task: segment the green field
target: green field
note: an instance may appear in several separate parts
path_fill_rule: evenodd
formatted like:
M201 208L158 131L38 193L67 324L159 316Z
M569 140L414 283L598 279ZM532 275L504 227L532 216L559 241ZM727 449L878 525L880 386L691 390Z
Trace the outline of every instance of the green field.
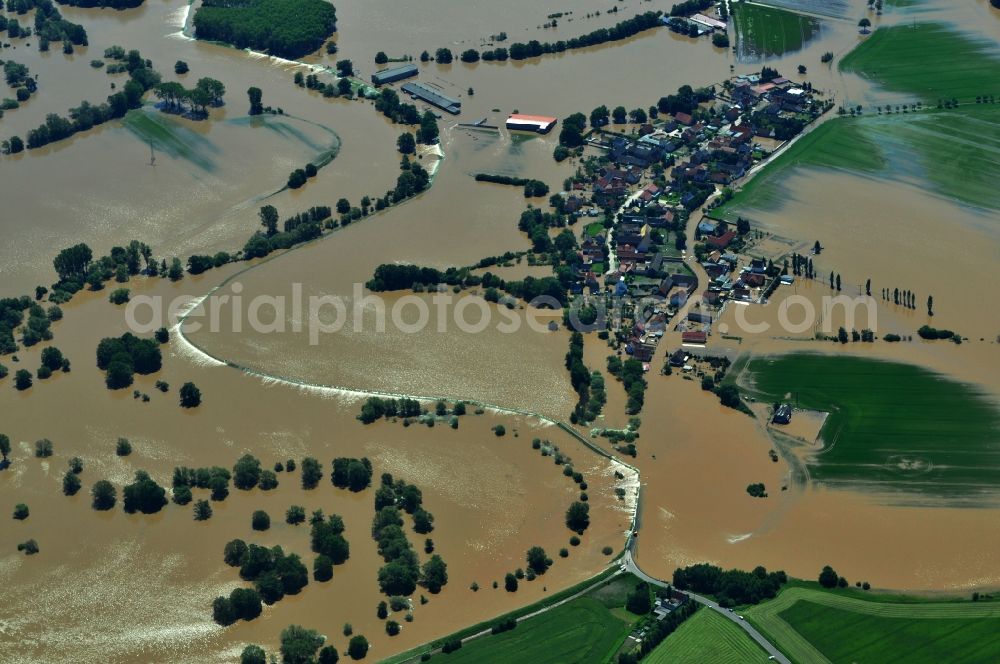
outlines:
M1000 603L980 602L933 602L909 603L860 599L844 593L790 586L782 591L777 598L746 610L745 615L754 625L774 642L793 660L802 664L828 662L856 664L902 662L910 664L995 662L1000 660Z
M918 366L851 357L799 353L782 356L751 359L736 380L767 404L786 400L801 407L830 413L820 434L825 446L809 463L810 476L818 482L891 493L893 501L905 503L944 498L956 504L976 505L995 504L1000 497L1000 412L972 387L948 379Z
M781 185L796 168L829 168L907 182L952 199L987 210L1000 210L1000 188L995 187L994 174L1000 170L1000 104L975 104L976 96L1000 98L1000 50L993 44L963 34L939 24L925 23L879 29L841 60L840 69L859 74L887 90L913 96L908 113L900 113L898 103L889 114L886 106L864 108L862 116L837 118L820 125L800 139L749 181L732 201L718 208L713 214L731 221L740 215L752 217L752 211L779 207L787 192ZM937 109L939 101L956 97L961 103L957 109ZM911 107L919 100L924 106L918 111Z
M1000 171L1000 104L972 104L949 110L932 109L906 113L879 114L876 109L859 117L834 118L818 126L798 140L746 184L731 201L715 210L712 215L734 220L738 215L749 216L753 210L778 208L786 193L782 183L799 168L817 168L867 174L922 186L940 195L977 207L990 210L1000 209L1000 190L995 185L995 173Z
M840 61L840 70L856 73L891 91L912 94L926 103L937 104L938 100L956 98L960 101L972 102L977 95L1000 95L1000 53L996 43L970 36L936 23L918 23L914 25L902 24L887 28L880 28Z
M768 655L739 627L713 610L703 609L696 613L642 661L647 664L665 664L679 662L710 662L714 664L751 664L755 662L768 662Z
M600 600L589 597L581 597L537 617L518 624L515 630L478 639L464 645L460 650L440 657L451 663L528 662L539 663L602 662L610 659L630 631L631 624L619 618L620 612L610 610Z
M810 40L819 35L822 26L818 19L802 15L782 9L753 4L733 4L733 22L736 37L735 41L737 58L744 61L755 61L766 57L777 56L799 50Z
M150 144L157 150L173 157L187 160L202 170L212 172L218 167L214 157L218 151L208 138L184 126L172 116L147 108L130 110L123 119L123 126L140 140Z

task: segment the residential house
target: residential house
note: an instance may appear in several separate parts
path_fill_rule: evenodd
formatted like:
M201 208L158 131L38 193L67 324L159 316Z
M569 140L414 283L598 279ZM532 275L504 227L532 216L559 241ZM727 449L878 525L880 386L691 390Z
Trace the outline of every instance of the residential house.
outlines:
M704 238L705 242L710 245L719 249L725 249L732 241L736 236L736 232L732 230L728 230L720 236L711 235Z

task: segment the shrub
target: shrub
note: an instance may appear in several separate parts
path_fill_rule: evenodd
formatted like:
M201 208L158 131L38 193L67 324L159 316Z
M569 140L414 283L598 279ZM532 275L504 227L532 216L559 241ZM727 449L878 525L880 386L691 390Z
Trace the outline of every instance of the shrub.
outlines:
M63 495L70 496L76 495L81 487L81 482L77 474L70 472L64 475L62 483Z
M207 520L212 517L213 512L211 506L207 500L199 500L195 503L193 512L195 521L201 521Z
M825 588L832 588L836 586L839 580L839 577L835 571L829 566L824 566L819 576L818 580L821 586Z
M113 305L121 305L127 303L130 299L130 290L126 288L118 288L110 293L109 300Z
M52 456L53 452L53 445L51 441L47 439L41 439L35 442L35 457L42 458L47 458Z
M116 444L116 456L128 456L132 453L133 449L130 442L127 438L119 438Z
M33 379L31 373L25 369L20 369L15 374L15 388L19 391L24 391L32 387L33 383Z
M106 511L111 509L115 506L117 498L117 492L114 486L108 480L100 480L93 485L91 492L93 509L100 511Z
M367 639L364 636L358 635L350 639L348 647L348 654L352 659L357 660L363 659L367 654L369 646Z
M270 516L264 511L258 510L254 512L253 511L251 523L253 530L262 531L267 531L270 527Z
M151 514L159 511L168 503L165 494L165 489L159 485L144 471L136 471L134 482L123 487L123 508L128 513L141 512L145 514Z
M179 392L180 398L180 405L184 408L193 408L199 406L201 403L201 391L191 382L187 382L182 385Z
M313 575L315 581L322 582L330 581L333 575L333 560L327 556L321 554L314 559L313 566Z
M13 518L17 520L24 520L28 518L29 514L29 509L27 505L23 503L18 503L15 507L13 514Z
M30 539L17 545L17 550L22 551L27 555L33 555L39 552L39 548L37 543L35 539Z
M292 505L286 512L286 523L293 525L297 525L303 523L305 520L305 510L302 506Z

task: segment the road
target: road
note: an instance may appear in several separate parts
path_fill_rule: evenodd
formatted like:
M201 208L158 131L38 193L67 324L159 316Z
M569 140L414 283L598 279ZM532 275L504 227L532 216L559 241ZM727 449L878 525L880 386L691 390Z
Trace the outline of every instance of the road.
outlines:
M612 273L618 270L617 256L612 241L612 233L614 228L618 223L618 216L625 213L632 206L642 193L642 188L638 188L634 193L630 194L612 216L613 224L612 229L607 230L606 239L606 244L608 252L608 268L605 273Z
M758 631L746 621L739 618L738 614L729 611L721 607L715 602L705 597L685 591L692 600L718 613L739 626L756 642L762 647L773 660L782 664L791 664L790 660L784 655ZM627 571L650 584L662 587L666 587L671 584L650 576L641 570L632 558L631 547L625 553L622 559Z

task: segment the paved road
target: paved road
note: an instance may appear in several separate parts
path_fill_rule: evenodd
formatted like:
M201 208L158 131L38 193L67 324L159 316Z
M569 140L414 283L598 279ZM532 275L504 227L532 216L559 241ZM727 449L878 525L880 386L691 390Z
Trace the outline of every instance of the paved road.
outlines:
M739 618L738 614L729 611L721 607L715 602L699 595L688 592L686 594L694 601L713 610L739 626L771 656L773 660L782 664L791 664L790 660L784 655L769 641L749 623ZM666 582L650 576L642 571L635 562L630 549L625 552L622 562L626 565L626 570L648 583L662 587L670 585Z

